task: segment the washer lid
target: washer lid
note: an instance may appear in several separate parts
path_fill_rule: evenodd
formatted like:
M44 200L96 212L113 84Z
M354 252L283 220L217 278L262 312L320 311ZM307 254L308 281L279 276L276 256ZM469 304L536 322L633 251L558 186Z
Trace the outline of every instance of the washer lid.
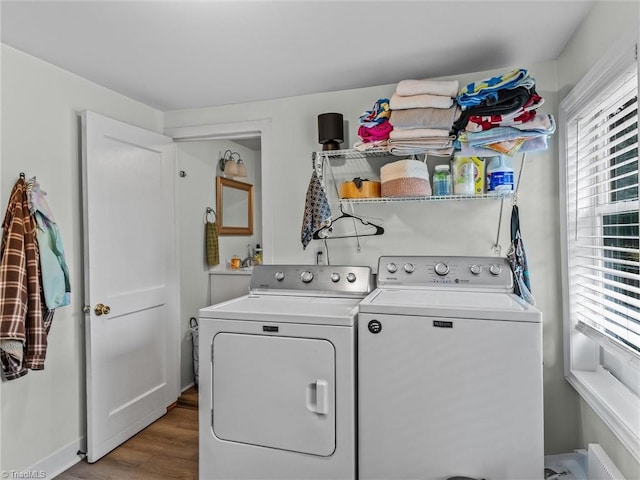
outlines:
M465 291L414 289L397 289L376 289L360 303L360 312L377 314L389 314L454 318L485 319L512 321L541 322L541 313L536 309L513 294Z
M354 325L358 304L361 299L349 298L333 298L309 296L269 295L257 295L251 294L201 309L199 315L201 319L211 318L231 320L262 321L327 325L350 326Z

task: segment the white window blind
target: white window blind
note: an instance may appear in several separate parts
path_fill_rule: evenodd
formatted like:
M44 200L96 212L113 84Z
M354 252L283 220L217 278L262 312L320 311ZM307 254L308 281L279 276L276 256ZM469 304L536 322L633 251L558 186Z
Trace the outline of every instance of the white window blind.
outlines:
M606 339L608 343L640 357L640 267L638 177L638 63L633 57L628 63L628 67L597 96L584 102L567 120L567 164L568 256L571 322L583 332Z

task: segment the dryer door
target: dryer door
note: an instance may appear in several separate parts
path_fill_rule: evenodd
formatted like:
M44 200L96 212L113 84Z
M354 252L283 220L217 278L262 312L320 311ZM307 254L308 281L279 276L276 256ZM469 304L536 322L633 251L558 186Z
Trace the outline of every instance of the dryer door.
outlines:
M213 339L213 432L219 439L322 456L329 456L335 451L335 349L328 340L229 333L219 333Z

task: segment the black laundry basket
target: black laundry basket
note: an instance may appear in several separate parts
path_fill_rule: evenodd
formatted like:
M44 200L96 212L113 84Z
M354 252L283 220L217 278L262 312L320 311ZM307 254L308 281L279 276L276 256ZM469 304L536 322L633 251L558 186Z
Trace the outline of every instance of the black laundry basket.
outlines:
M195 317L190 317L190 326L189 330L191 335L192 345L192 360L193 364L194 384L194 388L198 391L198 385L199 377L198 379L199 363L198 338L198 332L199 328L197 320Z

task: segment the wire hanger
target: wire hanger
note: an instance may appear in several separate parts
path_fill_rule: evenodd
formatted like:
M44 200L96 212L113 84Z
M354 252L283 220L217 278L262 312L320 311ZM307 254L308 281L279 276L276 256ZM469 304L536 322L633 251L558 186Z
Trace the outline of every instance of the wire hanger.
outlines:
M343 238L356 238L381 235L384 233L384 228L368 221L363 218L356 215L345 212L341 203L339 207L342 214L334 219L332 221L330 225L321 229L314 233L313 239L321 239L325 240ZM346 235L330 236L329 234L332 230L333 225L341 219L351 219L360 221L364 226L375 228L375 231L370 233L358 233Z

